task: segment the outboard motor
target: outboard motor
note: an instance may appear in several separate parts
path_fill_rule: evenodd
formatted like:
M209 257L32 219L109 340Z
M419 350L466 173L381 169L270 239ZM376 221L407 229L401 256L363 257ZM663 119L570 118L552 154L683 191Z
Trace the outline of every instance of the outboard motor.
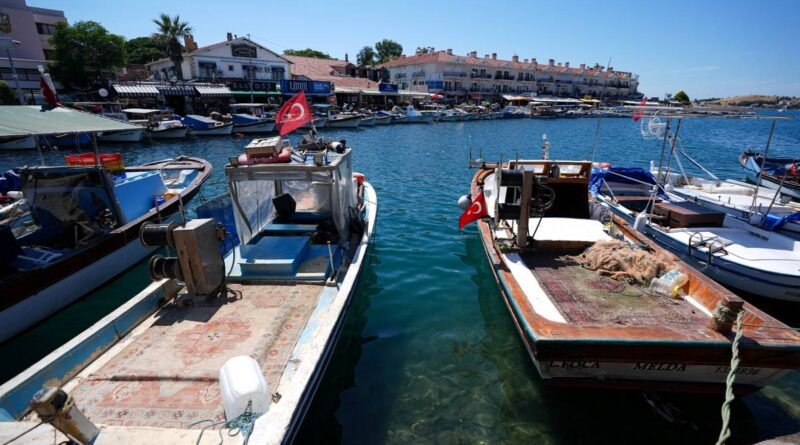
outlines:
M181 226L174 222L167 224L145 223L140 230L140 240L144 246L159 247L168 246L177 250L177 257L165 257L161 255L155 255L150 260L148 268L151 277L154 281L167 278L179 280L185 284L188 292L196 296L216 296L223 286L225 278L225 269L219 243L225 239L225 231L212 219L193 219Z

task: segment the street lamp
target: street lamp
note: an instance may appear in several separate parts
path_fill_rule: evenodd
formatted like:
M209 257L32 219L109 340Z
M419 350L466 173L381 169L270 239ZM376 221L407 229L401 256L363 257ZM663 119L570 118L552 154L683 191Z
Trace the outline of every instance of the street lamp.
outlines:
M9 62L12 75L12 79L14 80L17 97L20 104L22 104L24 99L20 88L19 79L18 75L16 71L13 59L11 55L11 48L21 45L20 41L5 37L0 37L0 48L4 48Z

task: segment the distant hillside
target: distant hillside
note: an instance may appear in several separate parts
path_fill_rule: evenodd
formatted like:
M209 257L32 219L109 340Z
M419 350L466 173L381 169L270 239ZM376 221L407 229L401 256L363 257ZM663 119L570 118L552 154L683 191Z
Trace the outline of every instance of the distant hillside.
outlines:
M725 98L719 100L720 104L724 105L741 106L747 106L755 104L777 104L779 99L778 96L756 95L745 95L743 96L737 96Z

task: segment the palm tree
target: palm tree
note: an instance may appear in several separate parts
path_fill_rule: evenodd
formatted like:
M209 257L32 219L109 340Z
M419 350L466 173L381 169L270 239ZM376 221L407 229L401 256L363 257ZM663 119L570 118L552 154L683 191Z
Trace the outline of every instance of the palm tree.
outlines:
M152 20L158 27L158 31L153 37L165 43L166 54L173 63L176 75L178 80L183 80L183 75L181 65L183 58L183 46L181 40L190 35L191 35L192 29L187 22L181 22L178 15L172 18L165 13L161 13L158 19Z

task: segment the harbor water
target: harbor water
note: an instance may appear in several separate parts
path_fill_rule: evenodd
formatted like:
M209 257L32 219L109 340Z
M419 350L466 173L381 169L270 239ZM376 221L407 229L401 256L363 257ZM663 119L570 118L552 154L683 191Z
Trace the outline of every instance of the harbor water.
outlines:
M379 195L378 231L337 349L296 441L300 443L328 444L435 443L447 444L510 443L563 444L592 443L714 443L719 432L721 397L556 389L546 386L538 376L507 311L483 253L474 225L459 232L457 198L466 193L473 172L466 167L470 152L487 160L541 157L542 134L547 134L552 159L591 159L598 120L588 119L530 119L382 126L351 130L325 130L322 136L346 140L354 149L354 169L365 173ZM17 338L0 345L0 379L6 381L97 321L143 288L149 281L145 265L141 264ZM736 157L746 149L763 150L769 134L770 120L688 119L681 123L680 137L687 152L722 178L744 179ZM738 401L733 405L732 443L748 443L800 431L800 373L794 371L772 386ZM122 152L127 166L183 154L209 159L215 170L195 203L226 191L223 167L229 156L238 155L249 140L224 137L140 145L101 146L103 152ZM642 139L638 124L628 119L602 119L594 159L618 165L647 167L650 160L659 161L661 141ZM770 156L797 156L800 149L800 114L794 120L778 121L770 150ZM3 153L0 158L1 169L40 163L37 153ZM796 308L770 304L764 308L793 326L800 324ZM60 164L70 148L44 154L47 164Z

